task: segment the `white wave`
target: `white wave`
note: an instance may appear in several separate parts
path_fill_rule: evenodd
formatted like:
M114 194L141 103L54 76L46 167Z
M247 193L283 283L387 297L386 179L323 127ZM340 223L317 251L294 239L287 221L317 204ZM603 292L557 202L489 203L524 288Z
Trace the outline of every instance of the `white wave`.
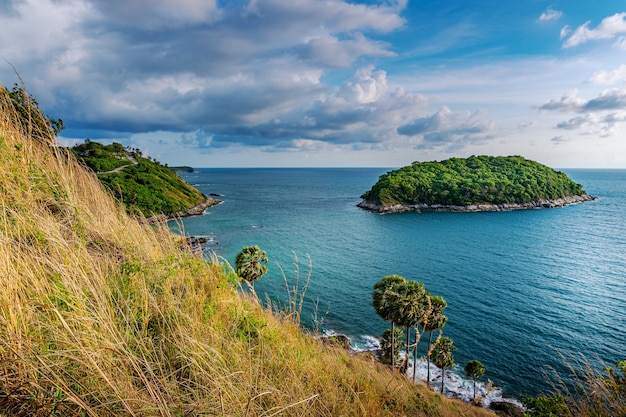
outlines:
M473 380L464 376L461 367L457 365L450 370L445 370L444 395L450 398L454 398L463 400L467 402L472 402L474 395L474 384ZM489 383L482 381L476 381L476 398L482 398L482 406L487 407L494 402L509 402L522 407L521 402L515 399L506 397L501 388L494 386L489 387ZM355 351L369 351L381 349L380 339L370 335L360 335L357 340L351 339L351 346L353 346ZM431 363L430 366L430 387L433 391L441 392L441 370ZM425 359L417 361L416 374L416 383L425 383L428 375L428 365ZM409 360L407 374L406 374L412 381L413 373L413 361ZM327 329L322 332L326 336L338 335L334 330ZM405 358L402 352L400 357Z

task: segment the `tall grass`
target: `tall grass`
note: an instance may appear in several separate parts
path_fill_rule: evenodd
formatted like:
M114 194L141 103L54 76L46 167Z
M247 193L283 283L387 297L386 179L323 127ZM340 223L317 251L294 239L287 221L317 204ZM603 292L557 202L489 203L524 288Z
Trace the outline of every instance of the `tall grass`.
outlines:
M4 89L0 91L0 415L35 416L371 416L488 416L491 412L444 398L392 374L383 365L353 357L341 349L321 344L295 324L299 312L297 295L292 294L288 313L266 311L255 298L240 296L224 266L216 258L207 263L181 248L181 239L162 226L150 226L133 219L106 193L96 177L82 168L67 151L27 137Z
M562 401L561 413L558 415L584 417L626 417L626 361L619 362L614 366L605 366L604 373L591 365L584 355L577 356L571 355L561 355L562 359L568 370L567 375L560 374L552 369L550 373L546 372L546 376L552 385L554 396L545 398L555 398Z

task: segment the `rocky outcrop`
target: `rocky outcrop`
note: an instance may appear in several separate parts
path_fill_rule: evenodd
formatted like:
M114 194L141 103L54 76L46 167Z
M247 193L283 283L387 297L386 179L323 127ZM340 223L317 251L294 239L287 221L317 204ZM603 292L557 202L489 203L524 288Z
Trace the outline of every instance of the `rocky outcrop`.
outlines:
M524 410L517 405L510 402L502 401L500 402L492 402L490 405L490 409L492 409L498 416L503 417L524 417Z
M184 211L178 211L174 213L167 215L163 215L153 216L147 219L149 223L156 223L170 220L179 218L195 216L203 214L205 210L211 207L222 203L222 200L218 200L211 197L205 195L203 200L196 205L191 207Z
M203 214L205 210L213 206L221 203L222 201L213 198L205 195L203 200L201 202L185 211L179 211L172 214L170 218L189 217Z
M357 206L366 210L379 213L394 213L412 211L418 212L429 211L452 212L474 212L497 211L507 211L524 209L547 208L551 208L562 207L567 205L596 200L596 197L586 194L575 196L569 196L552 200L542 200L534 202L524 203L481 204L475 204L463 206L432 204L434 205L424 204L404 205L382 206L365 200L358 204Z

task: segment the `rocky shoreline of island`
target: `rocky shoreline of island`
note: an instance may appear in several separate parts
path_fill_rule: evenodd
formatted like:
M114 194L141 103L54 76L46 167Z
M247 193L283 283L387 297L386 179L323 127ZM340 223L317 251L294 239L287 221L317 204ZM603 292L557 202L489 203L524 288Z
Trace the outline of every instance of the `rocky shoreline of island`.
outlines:
M180 218L202 215L207 209L211 207L222 203L222 200L216 199L210 196L204 195L203 200L199 203L191 207L186 210L180 210L173 213L154 216L147 219L149 223L155 223L172 220Z
M370 201L364 200L356 206L369 211L384 214L389 213L412 212L484 212L507 211L528 209L549 208L556 208L574 204L596 200L596 197L586 194L570 196L555 199L549 199L530 202L526 203L474 204L462 206L454 205L430 204L421 203L415 204L400 204L389 206L382 206Z

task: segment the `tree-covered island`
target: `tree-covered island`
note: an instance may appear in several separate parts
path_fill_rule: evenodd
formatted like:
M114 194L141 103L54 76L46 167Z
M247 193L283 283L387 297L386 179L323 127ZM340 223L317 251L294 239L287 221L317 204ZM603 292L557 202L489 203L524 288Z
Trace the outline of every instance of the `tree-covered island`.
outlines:
M541 164L518 156L472 156L468 158L452 158L442 161L418 162L383 174L370 190L361 196L363 200L358 206L367 210L383 213L409 211L497 211L519 209L560 207L565 205L596 199L584 191L582 185L576 183L563 173Z

